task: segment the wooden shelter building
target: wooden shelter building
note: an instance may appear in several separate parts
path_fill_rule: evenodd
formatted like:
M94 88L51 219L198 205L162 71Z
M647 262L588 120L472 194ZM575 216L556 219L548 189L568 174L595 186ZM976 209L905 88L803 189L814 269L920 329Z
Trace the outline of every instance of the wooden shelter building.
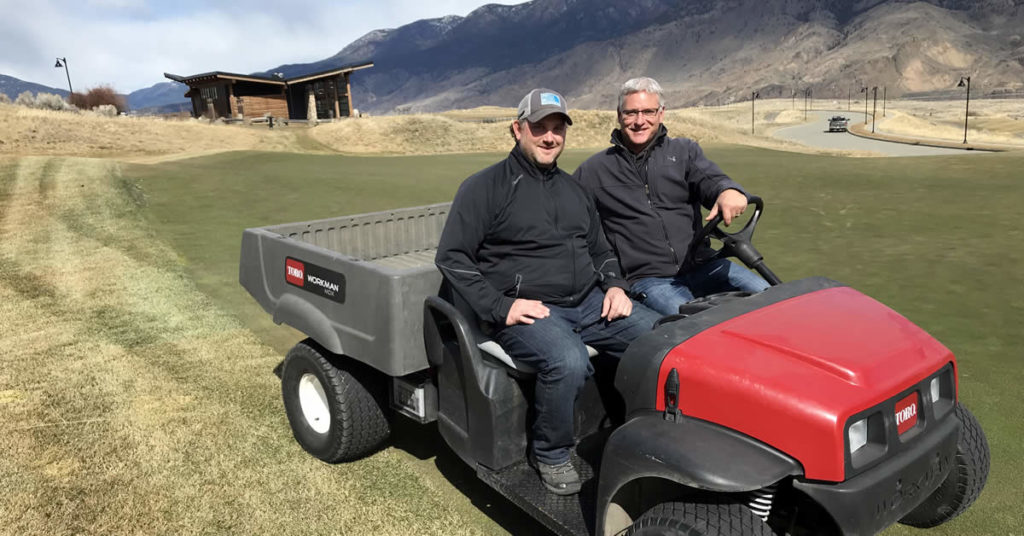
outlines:
M191 98L193 117L211 117L239 119L269 116L294 120L307 120L311 94L316 108L316 118L320 120L352 116L354 112L351 90L350 77L352 72L373 66L373 62L368 62L290 78L279 76L246 75L218 71L187 76L163 73L166 78L188 85L189 89L185 96Z

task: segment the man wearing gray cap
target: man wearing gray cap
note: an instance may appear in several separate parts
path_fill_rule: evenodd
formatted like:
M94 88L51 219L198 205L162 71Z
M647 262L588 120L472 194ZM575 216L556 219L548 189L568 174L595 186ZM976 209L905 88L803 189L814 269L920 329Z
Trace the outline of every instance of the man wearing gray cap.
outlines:
M536 370L535 413L530 457L547 489L562 496L579 492L581 482L570 455L574 442L574 403L592 369L585 344L618 358L634 338L650 330L660 316L626 296L627 285L620 275L618 262L604 238L594 203L575 180L556 165L563 148L568 124L572 125L563 96L549 89L533 89L519 104L517 120L510 125L516 144L506 159L464 180L454 199L440 240L435 261L446 280L469 305L510 357Z

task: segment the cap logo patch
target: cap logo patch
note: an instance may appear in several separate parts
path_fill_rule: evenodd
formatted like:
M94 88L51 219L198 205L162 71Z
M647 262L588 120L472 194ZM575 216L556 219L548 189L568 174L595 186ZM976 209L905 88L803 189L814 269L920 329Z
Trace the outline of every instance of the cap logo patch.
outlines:
M542 106L547 105L561 106L561 101L558 95L551 93L540 93L540 103Z

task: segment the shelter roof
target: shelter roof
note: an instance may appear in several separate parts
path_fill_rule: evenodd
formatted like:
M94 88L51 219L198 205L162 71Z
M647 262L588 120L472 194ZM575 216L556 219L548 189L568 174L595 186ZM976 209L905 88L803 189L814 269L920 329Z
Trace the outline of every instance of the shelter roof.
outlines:
M164 73L164 77L190 86L218 80L234 80L283 86L289 84L305 82L316 79L324 78L373 66L373 62L365 62L331 69L319 72L300 75L290 78L285 78L281 76L268 76L256 74L242 74L219 71L183 76L168 73Z

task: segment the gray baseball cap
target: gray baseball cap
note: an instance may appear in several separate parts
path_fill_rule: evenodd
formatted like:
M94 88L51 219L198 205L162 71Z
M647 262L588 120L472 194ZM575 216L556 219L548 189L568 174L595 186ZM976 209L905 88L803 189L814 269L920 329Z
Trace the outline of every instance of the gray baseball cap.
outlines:
M549 89L540 88L531 90L521 101L518 108L517 120L525 119L532 123L536 122L553 113L559 113L564 116L568 125L572 125L572 121L567 112L566 100L557 92Z

